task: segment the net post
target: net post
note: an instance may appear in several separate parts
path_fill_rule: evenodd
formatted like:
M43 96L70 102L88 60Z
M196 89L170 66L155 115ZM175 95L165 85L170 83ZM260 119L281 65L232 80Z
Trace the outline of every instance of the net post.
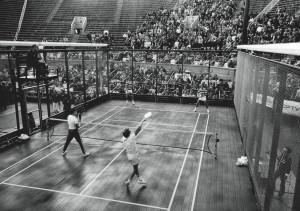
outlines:
M49 126L49 117L46 118L46 123L47 137L47 138L48 143L50 139Z
M215 145L215 149L214 158L217 159L218 158L217 153L217 143L219 142L218 135L216 132L215 136L216 134Z

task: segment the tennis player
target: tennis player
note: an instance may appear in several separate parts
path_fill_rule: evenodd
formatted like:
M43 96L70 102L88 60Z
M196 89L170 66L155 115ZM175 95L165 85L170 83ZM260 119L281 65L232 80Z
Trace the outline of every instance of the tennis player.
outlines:
M129 83L125 83L125 87L126 99L126 106L128 103L128 98L130 94L131 96L132 104L135 105L134 98L133 89L133 85Z
M138 148L136 144L136 137L141 130L142 129L142 125L145 120L146 119L144 119L137 128L133 134L128 128L123 131L123 136L122 141L124 146L126 150L127 156L129 161L133 167L133 171L129 178L125 183L128 187L135 174L138 178L138 183L144 185L146 185L146 183L140 176L138 166L140 162L140 156L139 158Z
M198 111L197 110L198 105L202 102L204 103L206 107L207 113L209 113L208 103L207 98L208 100L207 94L208 96L207 92L197 92L199 93L198 96L199 96L195 107L194 112Z
M77 114L77 110L76 112L75 108L71 108L67 119L69 128L67 137L63 150L62 155L65 156L67 152L66 150L69 144L72 140L74 138L75 138L79 145L83 153L84 158L85 157L89 156L90 153L86 152L82 143L78 129L80 125L80 121L78 121Z

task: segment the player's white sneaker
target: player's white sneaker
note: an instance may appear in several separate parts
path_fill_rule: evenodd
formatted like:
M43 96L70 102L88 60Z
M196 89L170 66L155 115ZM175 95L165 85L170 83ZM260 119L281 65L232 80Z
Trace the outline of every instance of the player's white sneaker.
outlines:
M132 104L135 105L135 103L136 102L132 101Z
M146 185L146 182L142 179L141 178L138 180L138 184L141 184Z
M126 100L126 105L128 105L128 100Z
M90 155L90 154L91 153L87 152L82 156L86 157Z
M195 107L194 112L196 112L196 108Z
M125 185L129 186L128 185L130 184L131 180L129 178L126 182L125 180Z
M62 156L65 156L67 153L67 151L63 152L62 151Z

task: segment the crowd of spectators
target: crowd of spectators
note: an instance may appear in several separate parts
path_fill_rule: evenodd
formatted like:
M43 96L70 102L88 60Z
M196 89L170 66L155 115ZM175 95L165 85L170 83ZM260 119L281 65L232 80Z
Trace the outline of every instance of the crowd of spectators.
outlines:
M135 49L189 50L193 49L206 50L236 50L236 46L241 43L243 20L243 8L232 0L188 0L184 2L180 1L171 9L161 8L157 11L146 13L142 18L143 22L132 32L128 30L123 36L125 46ZM133 53L129 51L118 52L110 51L109 57L110 63L111 80L110 89L114 92L124 92L125 85L131 81L132 75L131 67L125 63L131 61L138 62L175 64L196 65L235 68L237 62L235 53L186 53L171 51L157 54L150 51L138 51ZM158 95L183 96L197 96L197 90L209 90L212 99L218 95L220 99L229 92L233 84L218 80L218 76L198 75L191 75L191 78L178 85L181 77L176 78L176 74L180 74L179 70L166 69L163 65L159 65L158 72L158 84L156 89L155 68L138 65L134 70L134 81L137 93L144 94L155 94L156 90ZM300 42L300 17L290 13L284 8L277 8L275 13L262 15L259 19L255 19L257 14L250 15L247 35L249 44ZM95 98L95 67L86 67L86 88L83 88L81 66L77 65L72 65L69 71L71 88L75 94L71 98L74 103L81 103L83 99L83 92L88 90L87 99ZM105 29L100 32L91 32L86 35L89 42L114 44L114 36ZM63 73L51 92L59 95L65 95L66 91L64 77ZM196 16L200 20L192 27L187 27L184 21L188 16ZM68 60L82 60L82 52L68 53ZM46 59L64 59L64 53L48 53ZM65 36L49 40L44 37L43 42L51 41L68 42L71 37ZM291 65L300 66L300 60L296 58L281 61ZM95 53L88 53L83 56L87 60L95 60ZM209 89L202 81L210 80ZM220 83L223 88L223 82L225 88L219 89ZM60 72L65 72L61 67Z
M286 89L285 93L284 100L288 100L300 102L300 77L297 75L290 73L287 75L286 84ZM269 95L273 97L274 97L277 95L279 88L279 83L276 71L273 71L277 69L274 67L273 66L271 73L268 89Z
M56 36L58 37L53 37L49 38L45 37L42 39L42 42L69 42L70 38L71 37L67 36L62 37L62 36L60 37Z
M135 49L143 48L150 49L189 49L194 48L220 50L234 50L241 37L243 20L242 12L237 10L237 6L236 2L223 0L215 2L211 0L189 0L182 3L177 3L174 8L167 10L169 9L162 8L154 12L148 12L142 17L144 21L141 26L137 26L135 33L128 31L123 35L126 45L130 46ZM193 27L186 27L183 21L188 16L198 16L200 21Z
M212 75L206 74L192 74L186 70L182 73L181 67L177 66L168 69L164 66L159 66L156 73L156 68L149 66L138 65L132 70L128 64L120 62L122 63L111 63L110 68L110 76L112 79L110 85L110 89L112 93L125 93L127 85L131 85L135 94L152 95L167 96L194 97L199 97L203 93L208 92L209 99L233 99L233 88L234 84L231 80L227 81L218 78L216 74Z
M264 14L255 21L254 20L256 14L252 14L250 17L248 29L248 44L262 44L277 43L281 43L300 42L300 16L297 17L296 14L288 13L285 8L277 8L275 15L268 14Z
M198 52L192 53L194 52L185 52L185 53L173 51L174 52L164 52L156 54L150 51L137 51L133 53L133 61L136 62L160 63L171 64L199 65L206 66L224 67L235 68L237 63L236 57L236 53L217 53L213 52L209 53ZM120 61L127 62L132 60L132 52L126 51L111 51L109 55L109 59L115 61Z
M8 105L9 105L15 102L14 96L13 87L10 81L10 77L8 73L8 69L6 66L5 68L1 68L0 73L0 111L2 111L6 110Z
M88 41L94 43L104 43L112 45L114 44L114 38L113 34L108 31L110 30L104 29L106 30L101 30L100 29L101 33L95 32L91 31L93 32L88 32L86 36Z
M163 8L157 11L146 13L143 18L144 22L133 32L127 31L123 36L125 45L130 46L135 49L145 48L158 49L188 49L193 48L223 50L235 50L237 44L241 43L242 30L243 24L243 7L238 7L235 1L229 0L221 0L213 2L212 0L190 0L176 4L174 8L168 10ZM257 13L250 15L248 27L248 44L282 43L295 42L300 42L300 17L287 12L285 8L277 8L276 14L264 14L255 20ZM199 22L193 27L185 27L184 19L189 16L199 16Z
M66 74L65 67L49 67L52 68L58 68L59 78L56 80L51 82L52 86L50 88L50 93L51 99L53 103L53 113L59 112L68 108L68 105L76 105L84 102L84 93L86 93L86 101L96 98L96 67L93 65L86 65L84 69L85 69L85 84L82 79L83 76L82 66L79 64L69 66L69 91L70 95L68 98L67 91L67 78ZM100 96L106 93L105 89L99 91ZM104 79L102 83L107 83Z

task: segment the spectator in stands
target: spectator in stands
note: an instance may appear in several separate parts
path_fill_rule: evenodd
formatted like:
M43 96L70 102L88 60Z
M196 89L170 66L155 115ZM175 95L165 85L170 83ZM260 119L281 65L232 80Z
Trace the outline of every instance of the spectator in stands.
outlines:
M51 97L53 104L52 110L53 114L58 113L59 111L59 104L58 106L59 100L59 96L56 90L54 89L52 93Z
M5 85L2 83L0 83L0 100L1 98L0 103L0 111L2 111L6 110L7 102L6 92Z
M32 47L28 53L27 54L27 67L30 68L34 68L34 69L36 72L37 77L43 77L47 76L47 66L44 61L44 58L37 52L38 48L36 45L32 45Z

